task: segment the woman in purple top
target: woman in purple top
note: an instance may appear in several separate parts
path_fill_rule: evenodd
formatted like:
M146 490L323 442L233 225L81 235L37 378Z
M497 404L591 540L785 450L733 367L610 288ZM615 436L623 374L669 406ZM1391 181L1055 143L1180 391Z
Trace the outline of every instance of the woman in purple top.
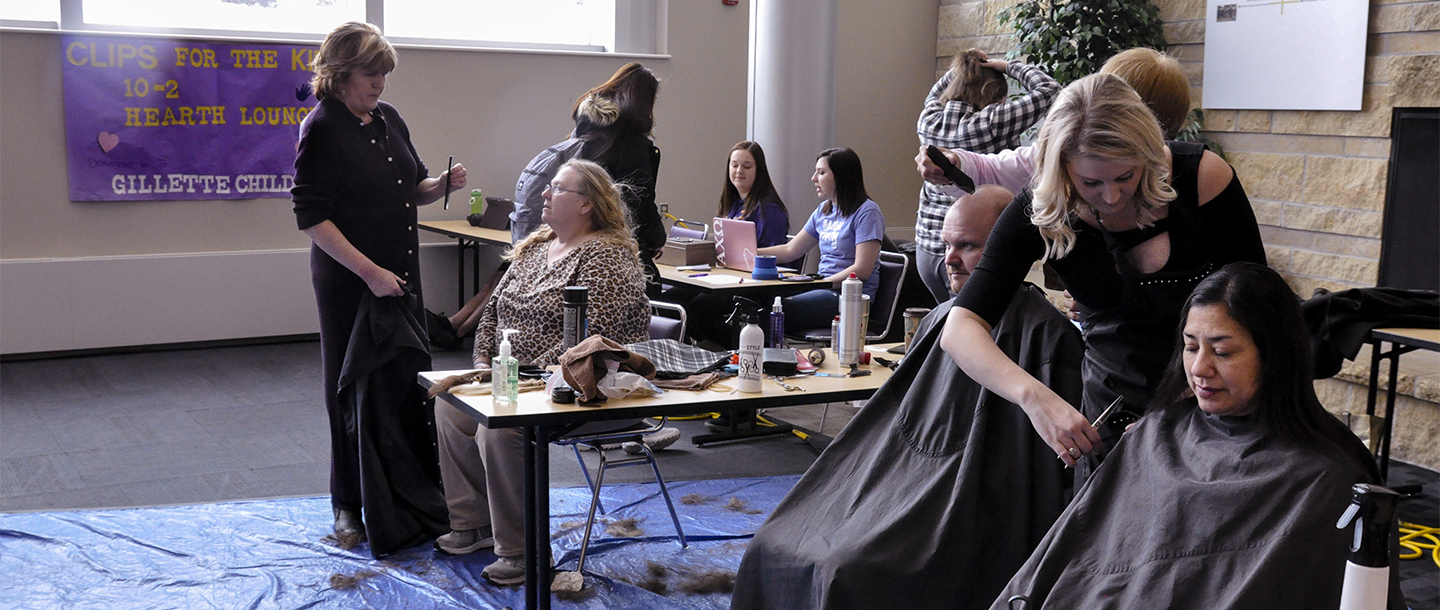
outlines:
M763 149L757 142L743 141L738 143L730 150L725 183L716 216L749 221L756 224L757 247L765 247L783 244L788 240L789 224L788 211L773 185L768 172Z
M822 202L812 214L802 230L785 244L759 249L758 255L775 255L779 261L798 259L818 243L821 255L819 272L834 284L834 289L818 289L785 299L786 332L827 327L839 310L839 285L852 273L864 282L864 293L874 299L879 281L879 253L884 234L884 219L878 204L869 198L864 188L862 167L858 155L848 147L824 150L818 157L812 181Z

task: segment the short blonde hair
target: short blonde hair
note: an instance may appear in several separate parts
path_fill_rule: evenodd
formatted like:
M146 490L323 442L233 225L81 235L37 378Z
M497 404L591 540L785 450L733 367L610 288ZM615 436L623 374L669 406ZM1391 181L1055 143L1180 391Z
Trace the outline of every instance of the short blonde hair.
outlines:
M347 22L328 34L310 64L313 75L310 83L317 99L322 100L338 97L339 89L354 73L369 70L375 70L383 74L392 72L398 61L398 54L379 29L369 23Z
M591 161L580 159L571 159L562 165L560 171L568 168L577 172L581 178L579 193L592 204L591 229L599 238L622 246L638 257L638 246L632 234L628 211L622 200L621 189L601 166ZM512 259L529 247L547 242L555 237L554 231L547 224L541 226L503 255L508 259Z
M1133 88L1155 115L1167 139L1173 139L1184 126L1190 110L1190 87L1188 79L1175 58L1153 49L1143 47L1130 49L1117 54L1106 61L1098 73L1117 75Z
M1153 114L1131 87L1117 76L1109 74L1095 74L1075 81L1060 92L1044 122L1036 142L1037 170L1032 183L1031 221L1039 230L1046 244L1045 260L1065 257L1074 246L1075 234L1069 224L1070 218L1084 202L1077 194L1067 166L1068 161L1077 156L1093 156L1112 162L1140 165L1139 185L1136 192L1137 220L1142 228L1155 224L1155 207L1166 205L1177 196L1169 184L1170 167L1161 130Z

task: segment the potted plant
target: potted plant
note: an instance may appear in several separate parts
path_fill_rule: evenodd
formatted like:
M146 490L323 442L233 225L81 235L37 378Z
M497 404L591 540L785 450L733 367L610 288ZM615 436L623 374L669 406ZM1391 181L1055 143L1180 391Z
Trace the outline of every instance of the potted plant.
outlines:
M1007 54L1008 59L1026 58L1026 62L1040 66L1063 86L1098 71L1109 58L1121 51L1137 47L1148 47L1164 52L1166 44L1157 7L1145 0L1025 0L1000 12L998 16L1001 23L1013 28L1016 43ZM1218 152L1222 152L1216 143L1206 141L1200 133L1203 123L1203 111L1194 108L1177 138L1183 141L1201 142Z

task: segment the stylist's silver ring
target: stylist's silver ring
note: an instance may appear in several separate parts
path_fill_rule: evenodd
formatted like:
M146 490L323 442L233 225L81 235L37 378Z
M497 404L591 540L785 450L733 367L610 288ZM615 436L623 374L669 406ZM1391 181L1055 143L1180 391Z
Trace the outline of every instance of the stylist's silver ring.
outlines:
M1081 452L1076 447L1072 447L1067 450L1069 454L1072 459L1076 459L1078 460L1081 456Z

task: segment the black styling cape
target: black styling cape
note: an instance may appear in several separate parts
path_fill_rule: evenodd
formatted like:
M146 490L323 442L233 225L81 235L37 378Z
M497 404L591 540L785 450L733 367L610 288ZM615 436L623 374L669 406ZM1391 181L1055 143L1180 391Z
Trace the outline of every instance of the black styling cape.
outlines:
M1350 503L1353 484L1377 479L1373 464L1362 464L1333 446L1321 447L1276 439L1251 418L1230 418L1205 414L1190 399L1150 413L1125 435L1032 555L990 607L995 610L1164 608L1171 609L1329 609L1338 608L1351 530L1338 530L1335 524ZM1026 595L1030 604L1009 601L1013 595ZM1392 607L1397 607L1398 591L1392 591Z
M363 520L373 556L378 557L413 546L449 531L447 507L439 483L438 456L435 448L433 410L417 380L417 372L428 369L430 363L423 324L414 317L415 297L408 291L401 297L376 298L368 289L361 299L339 380L340 403L345 407L345 426L350 439L359 446Z
M950 306L947 301L926 317L900 367L823 453L755 534L740 565L732 609L874 608L935 609L985 608L1026 558L1064 508L1072 478L1034 430L1023 410L985 390L967 377L938 345ZM1071 404L1080 403L1082 347L1079 332L1033 286L1021 286L992 334L1003 351Z

